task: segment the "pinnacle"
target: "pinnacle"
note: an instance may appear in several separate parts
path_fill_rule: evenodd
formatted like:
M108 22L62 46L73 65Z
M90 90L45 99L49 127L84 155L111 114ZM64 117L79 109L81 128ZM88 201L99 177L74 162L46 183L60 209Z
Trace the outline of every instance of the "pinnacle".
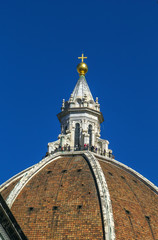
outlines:
M78 80L76 85L71 96L72 96L74 100L78 98L82 99L86 96L88 101L92 100L94 103L94 100L88 85L86 80L85 76L81 75Z

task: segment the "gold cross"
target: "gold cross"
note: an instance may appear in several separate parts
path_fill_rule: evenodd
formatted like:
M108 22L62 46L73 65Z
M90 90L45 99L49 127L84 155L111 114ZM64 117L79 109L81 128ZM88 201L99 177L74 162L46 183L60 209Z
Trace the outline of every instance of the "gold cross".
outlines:
M78 57L78 59L82 59L82 62L85 61L83 60L88 58L83 56L85 55L82 53L82 57Z

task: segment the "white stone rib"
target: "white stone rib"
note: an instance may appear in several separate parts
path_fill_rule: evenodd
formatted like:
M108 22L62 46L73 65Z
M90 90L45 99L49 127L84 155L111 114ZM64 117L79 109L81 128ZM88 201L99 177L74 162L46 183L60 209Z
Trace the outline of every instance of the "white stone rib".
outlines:
M11 208L15 200L21 191L31 178L50 162L57 159L58 155L59 156L63 154L59 153L59 152L45 158L35 165L28 171L27 171L16 185L10 193L8 197L7 198L6 203L8 204L9 208Z
M158 194L158 187L155 185L150 181L142 175L136 171L124 164L114 159L108 158L94 153L95 157L96 156L103 161L109 162L122 169L134 176L142 182L154 192L157 194Z
M0 186L0 191L4 191L2 190L7 187L13 182L20 178L34 166L34 165L20 172L12 177L2 184Z
M85 152L84 155L86 156L93 171L98 188L100 196L102 212L103 216L104 226L105 239L108 240L114 240L116 239L115 236L114 219L112 210L112 206L109 192L105 177L101 167L98 160L96 158L91 152Z

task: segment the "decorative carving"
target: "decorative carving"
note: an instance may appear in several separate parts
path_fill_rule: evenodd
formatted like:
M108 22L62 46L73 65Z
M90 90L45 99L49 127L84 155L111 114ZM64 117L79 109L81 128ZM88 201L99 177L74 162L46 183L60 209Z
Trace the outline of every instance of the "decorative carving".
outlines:
M85 78L85 76L81 75L70 97L69 101L65 102L63 98L62 112L58 114L59 121L61 122L61 133L58 138L59 140L49 144L48 147L48 152L50 152L58 147L60 149L68 145L71 146L71 150L76 149L76 141L79 149L84 149L86 145L94 150L98 153L104 154L106 150L107 155L109 152L108 147L108 143L104 140L100 140L100 123L103 122L103 117L100 111L100 106L98 102L98 97L95 102L91 93L89 87ZM76 124L79 124L78 133L78 140L76 139L76 135L75 128ZM88 129L91 124L91 130ZM84 58L82 55L81 59L83 60Z

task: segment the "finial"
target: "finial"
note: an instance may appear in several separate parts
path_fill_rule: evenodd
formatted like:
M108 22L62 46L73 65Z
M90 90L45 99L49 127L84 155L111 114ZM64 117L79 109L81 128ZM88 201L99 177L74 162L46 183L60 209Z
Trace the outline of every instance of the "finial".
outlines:
M65 99L63 99L62 104L62 108L61 106L62 112L64 110L65 106Z
M71 94L69 101L72 102L73 102L73 94Z
M87 73L88 69L88 67L86 63L84 63L84 59L88 59L87 58L86 56L85 58L83 52L81 57L78 57L78 59L81 59L81 64L80 62L77 66L77 70L80 76L83 75L85 75Z
M63 108L65 105L65 99L63 99L62 104Z

